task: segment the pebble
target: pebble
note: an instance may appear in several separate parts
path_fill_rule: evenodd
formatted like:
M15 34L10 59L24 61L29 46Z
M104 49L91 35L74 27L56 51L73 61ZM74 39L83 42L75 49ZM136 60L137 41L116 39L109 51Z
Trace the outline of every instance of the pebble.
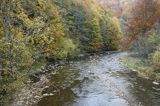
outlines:
M159 85L159 83L155 81L151 82L155 85Z
M31 83L31 80L28 80L27 83Z
M137 72L137 70L133 69L132 70L133 72Z
M49 86L45 86L44 89L49 88Z
M57 72L52 72L51 75L55 75L56 73Z
M40 96L35 96L35 98L40 98Z
M52 96L55 95L51 93L48 95Z
M52 93L48 93L50 94L43 94L43 96L53 96L55 94Z
M152 87L152 89L157 90L155 91L160 91L160 88Z
M24 103L24 101L18 101L18 104L20 104Z
M48 94L43 94L43 96L48 96Z
M46 68L43 66L40 68L43 70Z

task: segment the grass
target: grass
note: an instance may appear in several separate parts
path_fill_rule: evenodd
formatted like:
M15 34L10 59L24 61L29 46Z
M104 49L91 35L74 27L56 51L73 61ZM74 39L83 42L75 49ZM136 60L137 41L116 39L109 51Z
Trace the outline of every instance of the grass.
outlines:
M151 66L148 61L146 59L130 56L126 57L124 57L122 61L123 61L124 64L126 64L126 66L130 68L137 73L137 76L143 78L153 80L160 80L160 73L157 73L155 72L153 66L152 68L152 64Z

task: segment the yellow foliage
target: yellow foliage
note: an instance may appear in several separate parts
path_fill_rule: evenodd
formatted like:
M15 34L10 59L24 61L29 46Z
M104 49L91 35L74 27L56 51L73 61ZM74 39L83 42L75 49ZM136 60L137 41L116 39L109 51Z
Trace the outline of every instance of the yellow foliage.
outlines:
M160 47L158 47L156 51L153 53L152 52L150 59L151 57L151 62L153 66L157 69L160 69Z
M3 35L3 29L1 19L0 20L0 39L2 39Z
M76 47L72 40L67 38L63 38L61 41L57 42L58 47L57 50L57 54L53 54L55 55L53 57L57 59L61 59L66 58L69 56L72 56L76 51Z

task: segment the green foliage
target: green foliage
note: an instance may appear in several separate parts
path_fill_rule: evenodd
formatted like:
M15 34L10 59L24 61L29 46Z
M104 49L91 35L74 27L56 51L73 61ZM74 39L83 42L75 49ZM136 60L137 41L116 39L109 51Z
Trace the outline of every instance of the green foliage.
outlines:
M12 94L13 94L20 89L23 85L24 78L23 74L18 74L17 77L17 79L14 79L10 78L10 80L7 76L1 80L0 81L0 101L1 101L0 105L5 105L7 101L12 99L13 98Z
M15 58L13 63L15 64L14 66L18 67L19 70L21 67L26 68L28 68L32 65L33 61L32 55L30 50L24 42L23 43L24 39L23 35L20 31L18 34L17 32L16 38L13 40L15 40L13 46L14 44L13 49L13 57Z
M63 38L61 41L57 42L58 48L56 52L50 56L50 58L57 59L62 59L67 58L74 55L76 52L77 51L78 51L75 44L74 44L72 40L67 38Z
M1 27L3 27L2 24L1 19L0 22L0 39L2 39L3 35L3 28Z
M151 54L150 59L151 63L155 69L156 71L157 69L159 73L160 71L160 46L158 46L156 50L157 51L153 51L155 52Z
M102 8L93 0L88 0L80 1L78 0L74 1L70 0L66 1L62 0L53 0L56 5L58 5L58 8L60 8L60 13L62 16L64 26L65 30L65 35L71 39L73 39L74 43L79 46L78 47L79 49L84 52L95 52L103 50L114 50L119 49L119 46L121 35L120 27L117 19L114 17L110 15L104 15L106 14Z
M159 35L155 33L152 33L147 36L145 37L140 37L139 40L137 40L131 48L131 50L132 50L138 53L139 56L146 58L148 58L149 54L153 53L156 49L156 48L159 44L160 40L160 36Z
M103 45L103 39L101 35L99 23L99 20L95 17L91 15L90 17L89 15L88 22L86 22L86 23L88 27L88 31L90 36L89 37L89 50L87 51L95 52L96 51L100 51L102 49Z
M109 50L118 49L120 38L120 31L119 24L116 18L109 15L105 15L107 12L94 0L83 0L85 1L77 0L8 0L8 2L3 2L6 0L2 0L2 2L0 5L0 47L0 77L2 77L0 80L0 93L6 92L2 96L11 94L22 84L24 77L25 72L32 73L32 65L36 63L40 58L45 58L45 57L56 60L69 58L75 56L79 53L90 52L98 52L104 50Z
M101 23L101 30L103 38L105 50L114 50L119 49L119 46L121 38L121 32L120 25L116 17L112 17L108 15L107 15L103 17L105 19L102 19L100 23Z
M62 16L64 26L65 30L65 34L68 38L73 39L74 44L78 45L78 49L79 48L82 50L84 50L83 45L87 46L88 45L88 41L86 36L89 36L88 31L86 29L86 20L84 7L75 1L70 0L66 1L62 0L53 0L57 5L60 9L60 12Z
M45 1L41 0L34 1L32 2L28 0L21 2L21 5L19 5L19 10L24 10L15 15L17 16L17 19L21 21L24 28L25 27L30 31L29 36L29 42L31 45L36 51L33 52L36 52L45 54L49 54L57 48L55 42L56 44L56 41L61 39L64 35L63 28L63 26L61 22L61 16L59 15L59 11L53 3L49 0ZM28 34L28 31L27 33L24 34ZM23 31L26 32L26 30Z
M16 36L13 35L11 35L15 37L14 38L12 41L12 44L11 44L8 42L6 42L6 40L3 36L1 40L0 38L0 53L2 54L1 57L2 63L2 67L5 69L3 70L8 70L9 65L12 65L13 66L13 70L11 71L16 70L14 71L19 70L22 68L29 68L32 64L33 62L32 55L29 49L25 44L24 42L23 35L20 31ZM12 58L12 63L10 63L10 56L9 58L10 51L7 49L9 48L12 47L12 56L11 60ZM13 45L11 46L9 45Z
M141 77L155 80L159 80L160 79L159 75L160 71L159 72L160 68L160 48L159 50L160 44L160 38L159 34L158 34L151 32L151 33L144 37L140 37L138 41L136 42L135 43L132 48L133 51L136 52L136 56L141 57L141 59L138 59L142 61L141 63L147 62L146 63L148 64L144 64L143 66L140 66L144 68L137 67L138 71L138 75ZM140 62L139 62L136 64L140 64Z

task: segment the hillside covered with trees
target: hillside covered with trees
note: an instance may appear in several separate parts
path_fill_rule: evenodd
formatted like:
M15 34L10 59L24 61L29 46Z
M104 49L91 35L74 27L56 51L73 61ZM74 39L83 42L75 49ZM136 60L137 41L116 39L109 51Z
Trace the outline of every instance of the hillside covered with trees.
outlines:
M0 106L6 106L10 105L19 106L31 106L36 104L36 106L44 106L47 102L47 106L87 106L107 106L134 106L159 106L160 76L160 0L1 0L0 5Z
M109 50L115 50L119 49L119 45L121 37L121 32L119 23L116 17L112 16L109 11L103 9L101 5L94 0L37 0L2 0L0 4L0 67L0 93L1 95L0 100L4 100L4 96L12 94L22 83L28 72L30 72L32 65L37 62L44 59L47 60L52 60L56 61L62 59L73 58L82 53L91 53Z

